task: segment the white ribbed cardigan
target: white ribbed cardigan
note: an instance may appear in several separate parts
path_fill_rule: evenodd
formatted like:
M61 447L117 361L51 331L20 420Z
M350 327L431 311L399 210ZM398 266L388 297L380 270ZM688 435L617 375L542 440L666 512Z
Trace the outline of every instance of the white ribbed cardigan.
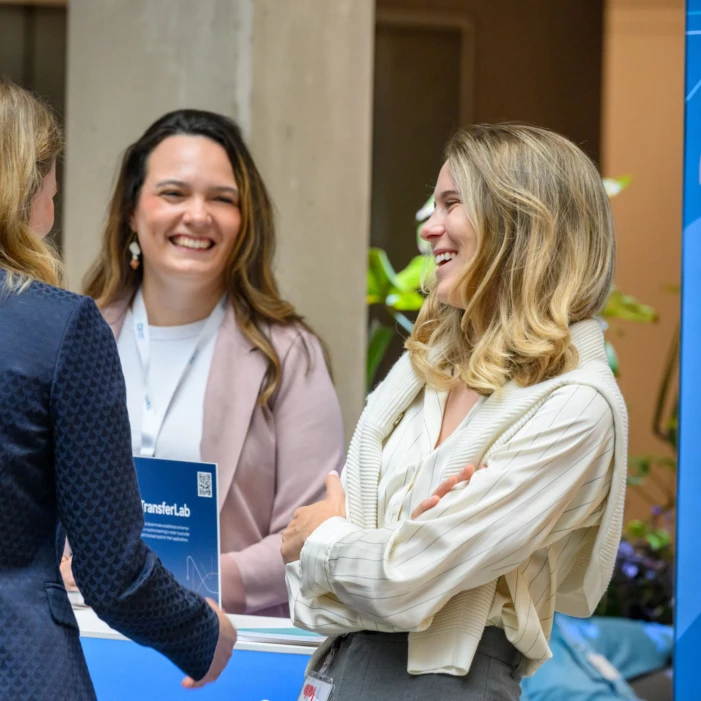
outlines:
M485 464L491 453L512 438L556 389L570 384L591 386L606 399L612 410L615 432L614 465L609 494L600 525L593 536L585 540L570 572L557 588L556 609L573 616L588 616L592 614L611 578L622 528L627 468L627 412L621 393L608 366L601 326L596 320L589 320L571 326L572 340L579 353L579 363L575 370L531 387L519 387L512 382L486 400L467 430L459 436L444 476L457 473L467 464ZM385 380L369 398L352 440L343 477L347 496L347 517L350 522L364 529L377 529L377 491L382 461L382 444L423 386L405 353L393 368ZM425 631L409 633L409 668L415 673L428 673L447 668L468 669L483 633L495 595L496 581L456 595L435 615L431 624ZM310 666L314 667L331 645L329 639L313 657ZM531 675L540 663L528 659L524 672Z

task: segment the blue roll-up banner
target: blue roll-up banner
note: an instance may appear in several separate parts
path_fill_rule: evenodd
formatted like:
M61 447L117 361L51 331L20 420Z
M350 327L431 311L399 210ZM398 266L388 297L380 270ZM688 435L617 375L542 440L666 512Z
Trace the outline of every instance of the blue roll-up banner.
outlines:
M683 228L681 354L680 363L680 417L677 516L674 697L680 701L701 699L701 675L699 671L699 655L701 651L701 543L698 538L701 519L701 205L701 0L687 0L686 46L685 131Z
M134 460L141 496L145 522L142 537L181 584L220 603L219 532L217 483L217 465L213 463L189 462L135 456Z

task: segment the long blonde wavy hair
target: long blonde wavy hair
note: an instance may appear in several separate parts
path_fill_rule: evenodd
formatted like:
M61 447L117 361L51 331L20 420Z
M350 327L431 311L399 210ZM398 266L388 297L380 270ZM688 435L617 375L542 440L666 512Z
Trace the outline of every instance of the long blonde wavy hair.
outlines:
M4 78L0 77L0 268L6 272L5 287L19 292L34 280L60 286L63 276L62 265L54 248L34 233L30 227L30 214L32 200L62 149L62 132L50 108L28 92Z
M414 370L430 385L448 390L460 381L481 394L490 395L511 380L522 386L530 386L575 368L579 357L570 337L570 324L590 318L603 308L612 285L616 245L608 199L595 164L572 141L545 129L518 124L477 125L457 132L446 147L446 161L476 235L478 247L457 288L462 309L443 304L437 299L435 278L428 283L428 295L407 344Z
M136 207L145 178L148 159L152 151L166 138L177 135L203 136L217 142L226 152L232 166L240 194L241 227L226 265L224 282L240 329L253 345L263 353L267 360L267 372L259 398L260 404L266 404L279 385L281 378L281 360L270 338L269 329L271 325L294 326L314 333L291 304L281 297L272 269L276 240L272 203L268 191L236 124L225 116L201 110L184 109L168 113L152 124L140 138L125 150L109 206L101 253L84 281L84 293L95 299L100 309L125 299L131 302L142 281L143 266L134 272L129 265L131 254L128 248L133 236L130 221ZM328 354L324 343L319 339L329 368ZM307 358L311 363L309 349L304 345Z

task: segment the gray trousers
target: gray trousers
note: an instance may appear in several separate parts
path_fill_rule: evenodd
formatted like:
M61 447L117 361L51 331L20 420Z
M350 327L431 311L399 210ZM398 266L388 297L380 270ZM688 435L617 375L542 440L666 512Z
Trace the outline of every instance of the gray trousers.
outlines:
M453 701L518 701L521 692L519 667L523 657L508 641L503 631L495 627L487 627L468 673L465 677L440 674L410 675L407 671L408 645L408 633L391 634L366 631L347 635L337 640L333 660L325 675L333 680L335 688L330 701Z

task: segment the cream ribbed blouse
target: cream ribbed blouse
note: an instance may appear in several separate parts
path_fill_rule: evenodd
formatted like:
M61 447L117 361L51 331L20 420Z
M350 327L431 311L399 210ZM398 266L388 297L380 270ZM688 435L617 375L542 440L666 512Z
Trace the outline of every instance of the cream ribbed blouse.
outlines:
M531 388L506 387L501 395L480 401L448 439L435 450L446 396L422 386L404 358L369 402L351 447L344 479L348 493L348 519L331 519L315 531L305 545L300 562L287 567L292 616L296 625L330 635L357 630L410 631L409 671L416 674L431 672L466 674L485 625L499 625L528 660L525 673L531 673L552 654L547 644L556 607L577 616L591 612L608 582L619 537L625 479L626 424L625 407L606 363L601 332L596 321L573 326L573 338L580 353L580 369ZM488 465L417 520L410 520L411 510L443 480L469 462Z

